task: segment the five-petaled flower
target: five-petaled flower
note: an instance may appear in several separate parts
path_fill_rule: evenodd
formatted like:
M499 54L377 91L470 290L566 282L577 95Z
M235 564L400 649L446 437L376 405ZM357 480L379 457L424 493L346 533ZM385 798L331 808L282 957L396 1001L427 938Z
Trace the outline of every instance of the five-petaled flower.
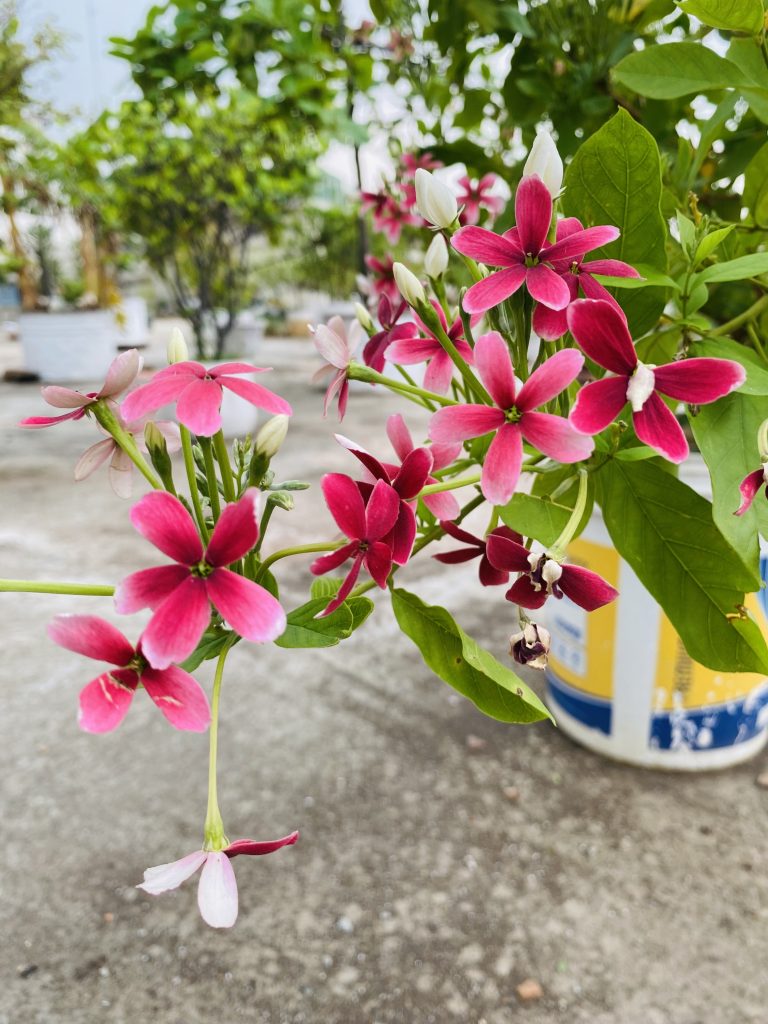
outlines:
M398 323L399 319L408 308L407 303L402 300L398 291L394 306L389 296L385 294L380 297L377 315L381 329L370 337L363 350L363 362L379 373L383 371L385 363L385 353L392 342L416 338L418 334L418 326L411 321Z
M348 328L340 316L332 316L327 325L320 325L313 331L313 342L317 350L326 361L326 365L315 373L313 381L320 381L331 372L333 375L325 395L322 415L327 416L330 404L337 395L339 421L343 420L348 402L349 384L347 376L348 368L362 337L362 327L357 319L351 321Z
M396 245L399 241L403 225L415 226L420 224L420 218L409 211L408 203L401 205L392 195L384 191L373 193L362 191L361 196L361 212L371 211L374 230L383 233L391 245Z
M552 216L552 196L540 177L532 176L521 179L515 197L516 227L498 235L484 228L469 226L460 229L452 236L451 243L457 251L487 265L503 268L471 286L463 300L464 309L471 313L480 313L498 305L515 293L524 282L530 294L537 302L556 310L565 308L571 300L571 294L565 280L548 264L582 257L584 253L615 240L619 235L619 230L612 226L598 226L578 231L552 244L546 242Z
M587 458L594 448L590 438L588 443L564 418L534 410L556 396L575 380L583 364L583 356L571 348L554 354L534 371L518 392L508 347L499 333L491 332L478 339L475 349L475 363L479 375L496 406L470 404L445 407L434 414L430 424L430 435L434 441L449 442L477 437L492 431L497 432L484 459L480 486L485 497L495 505L507 504L514 492L521 470L524 438L546 455L563 463L572 463Z
M239 855L255 856L267 855L287 846L295 844L299 837L299 832L295 831L284 837L271 841L238 840L217 851L198 850L176 861L148 868L144 873L144 881L136 887L155 896L176 888L195 873L199 868L203 868L198 887L198 905L202 918L209 926L217 928L233 927L238 915L238 893L235 875L230 860Z
M387 419L386 432L391 444L402 464L416 448L409 430L401 414L393 414ZM438 520L451 521L459 515L460 509L455 496L448 491L425 495L422 499L425 505ZM429 444L428 450L432 457L432 471L439 471L448 467L454 462L461 450L461 443L447 444ZM397 475L400 467L383 464L391 480ZM439 481L429 474L425 479L423 486L435 484Z
M445 394L449 389L454 369L454 363L430 328L414 313L416 323L423 333L424 337L410 334L391 342L385 351L386 361L401 365L409 365L428 362L424 377L424 388L439 394ZM472 350L463 336L463 323L458 315L449 328L445 314L439 303L432 299L432 304L443 328L465 362L471 365L474 361Z
M210 709L204 692L194 678L175 664L161 669L153 668L148 662L143 649L143 637L134 647L118 629L96 615L58 615L48 626L48 634L54 642L67 649L113 666L87 684L80 693L79 724L86 732L101 733L117 728L126 714L140 683L171 725L181 730L204 731L210 723Z
M120 613L131 613L147 607L155 611L142 637L142 649L153 668L163 668L190 656L211 619L211 602L224 619L241 637L258 643L276 639L285 630L286 618L281 605L265 588L226 567L244 557L258 541L257 502L258 492L252 487L241 498L224 509L204 550L190 513L177 498L165 492L155 491L144 496L130 511L131 521L138 532L172 559L176 564L141 570L126 577L116 589L115 606Z
M490 173L475 181L466 176L459 179L458 184L460 191L457 197L457 202L462 209L459 216L461 225L476 225L480 218L481 209L488 210L491 221L505 208L505 201L501 196L493 194L492 190L498 180L495 174Z
M689 447L681 426L660 395L695 404L711 403L740 386L745 381L745 371L740 364L729 360L703 357L682 360L660 366L646 365L639 361L623 314L612 305L601 300L584 299L575 301L568 309L568 326L575 339L589 358L610 372L607 376L581 387L569 420L578 431L591 435L599 433L615 420L628 401L631 407L634 428L638 438L670 461L680 463L688 456Z
M505 596L510 601L526 609L539 609L550 595L560 599L564 595L587 611L592 611L614 600L619 595L614 587L597 574L581 566L561 563L545 552L532 552L521 543L497 533L488 536L487 555L492 565L497 569L520 574Z
M122 413L126 420L138 420L169 402L175 401L177 419L197 436L213 436L221 427L221 408L224 387L252 404L274 414L291 414L292 410L288 402L261 385L235 375L267 372L262 368L239 362L224 363L209 369L196 361L183 361L168 366L157 372L152 380L133 391L123 402Z
M479 538L450 522L440 522L441 528L450 536L468 546L432 555L435 559L445 564L456 564L465 562L479 557L480 561L478 574L480 582L484 587L508 584L509 572L495 567L490 561L487 554L487 539ZM522 544L523 536L505 526L495 528L489 536L502 536Z

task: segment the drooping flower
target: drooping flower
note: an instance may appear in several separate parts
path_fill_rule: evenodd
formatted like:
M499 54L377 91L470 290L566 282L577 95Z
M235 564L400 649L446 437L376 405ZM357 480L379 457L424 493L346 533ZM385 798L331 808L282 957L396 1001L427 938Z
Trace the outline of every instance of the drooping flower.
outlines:
M544 552L533 552L514 540L495 533L488 536L487 555L492 565L497 569L520 574L505 596L510 601L526 609L539 609L551 595L559 600L564 595L587 611L592 611L614 600L619 594L610 584L597 574L581 566L563 563Z
M409 365L427 362L424 380L424 388L443 395L448 392L453 375L454 363L430 328L414 313L415 320L424 336L408 336L389 345L385 352L385 359L393 364ZM466 363L472 365L474 361L473 351L463 337L463 323L458 315L449 328L444 311L438 302L432 299L432 304L443 328Z
M458 184L461 190L457 197L457 203L464 208L460 214L460 224L465 225L476 225L479 220L481 211L485 209L489 212L491 221L500 214L506 204L504 199L498 195L494 195L491 191L499 180L495 174L490 173L475 181L466 176L459 179Z
M734 514L738 516L744 515L751 506L755 498L762 488L766 497L768 500L768 460L757 469L747 475L741 483L739 488L742 498L742 502L740 506Z
M577 299L579 288L587 298L602 299L619 309L619 304L607 289L594 278L594 274L618 277L639 278L640 274L635 269L623 261L610 259L584 262L584 253L569 260L553 261L553 269L562 276L569 289L571 301ZM555 340L567 332L567 309L555 310L538 303L533 312L532 326L535 333L544 340ZM577 218L564 218L557 222L556 237L559 242L582 230L583 226Z
M432 555L435 559L445 564L458 564L480 557L478 574L481 584L486 587L507 584L509 579L509 571L498 569L492 565L487 556L487 539L479 538L450 522L441 522L442 529L450 536L466 545L465 547ZM507 527L503 526L495 529L491 535L503 536L522 544L523 536Z
M132 484L135 467L131 459L109 434L106 438L92 445L83 453L75 467L74 477L77 482L84 480L109 460L109 480L114 493L120 498L130 498L132 491ZM175 452L182 448L178 425L170 421L155 421L154 425L164 437L168 452ZM135 443L141 452L147 454L148 450L144 435L144 421L125 423L119 408L115 415L122 428L133 435ZM105 433L104 428L99 428Z
M171 725L180 730L204 731L210 723L210 710L205 693L193 677L175 664L160 670L152 667L145 656L141 636L135 648L121 632L108 622L96 616L66 614L57 616L48 627L48 634L53 641L64 648L116 667L107 670L87 684L80 693L79 725L86 731L96 733L108 732L117 727L124 718L140 683Z
M385 353L389 345L396 341L409 338L415 338L418 334L418 328L416 324L410 321L402 323L397 322L408 308L407 304L401 300L398 292L395 306L387 295L382 295L378 307L378 318L380 326L380 330L371 336L363 350L363 362L379 373L383 371L385 363Z
M536 623L527 621L519 631L510 636L510 654L517 663L535 669L544 669L547 665L551 641L551 637L549 631Z
M313 376L313 381L318 381L330 373L333 375L325 395L322 415L327 416L329 407L334 397L337 397L339 420L343 420L348 402L349 384L347 377L347 370L362 337L362 329L358 319L352 320L347 328L340 316L333 316L326 325L320 325L313 331L313 344L327 363Z
M385 296L394 304L398 304L400 300L400 294L394 278L392 257L386 256L380 259L368 254L365 258L365 264L371 272L371 281L374 294L380 296Z
M385 234L390 245L396 245L400 238L403 226L408 225L416 226L420 223L420 219L409 211L408 206L403 206L390 194L384 191L373 193L362 191L361 196L361 208L363 212L371 211L374 230Z
M553 309L564 309L570 301L570 292L564 280L549 264L555 261L570 260L616 239L619 235L618 229L611 226L598 226L579 231L551 245L546 242L552 216L552 197L541 178L534 176L522 178L515 196L515 210L517 226L500 235L476 226L461 227L452 237L451 243L457 251L487 265L503 268L471 286L464 298L464 309L468 312L483 312L499 304L515 293L524 282L531 296L538 302Z
M496 406L468 404L446 407L433 414L430 425L430 435L434 441L449 442L477 437L492 431L496 432L483 464L481 486L484 496L495 505L507 504L514 492L521 470L524 438L544 454L563 463L577 462L588 457L594 448L592 443L584 444L584 438L564 418L534 410L556 396L574 381L583 365L583 357L573 349L566 349L553 355L534 371L518 392L509 351L502 337L495 331L478 338L474 352L477 371Z
M267 372L264 368L238 362L224 363L210 369L195 361L173 363L157 372L152 380L133 391L122 404L122 415L128 420L136 420L148 415L168 402L176 402L176 414L180 422L198 436L213 436L221 427L220 411L224 387L252 404L273 414L291 414L292 410L288 402L261 385L235 375Z
M417 447L401 414L393 414L387 419L386 430L389 439L402 465ZM438 520L450 521L458 516L460 509L455 496L449 491L425 495L422 499L425 505ZM432 457L432 471L440 471L453 463L461 450L461 443L443 444L432 443L427 448ZM400 467L394 466L384 463L384 467L391 480L396 477ZM437 483L436 477L430 475L425 478L424 486Z
M382 540L392 531L398 516L399 496L391 486L382 480L376 481L366 503L358 485L347 475L333 473L324 476L321 484L326 503L338 527L347 537L349 542L331 553L317 558L309 568L314 575L322 575L337 568L350 558L354 560L340 589L321 614L329 615L342 604L353 588L362 567L366 568L378 586L384 589L392 566L392 548Z
M545 129L538 132L534 141L523 169L523 176L537 175L544 183L553 199L557 197L562 187L563 175L563 165L562 160L550 132Z
M20 422L19 426L27 428L39 428L51 426L67 420L77 420L83 418L91 405L98 401L115 399L130 386L140 372L143 360L136 349L131 349L119 354L112 362L107 372L104 384L98 392L82 393L74 389L58 386L46 386L41 389L41 394L47 403L55 408L71 410L61 415L50 417L38 416L28 417Z
M589 358L611 372L609 376L582 386L569 419L575 429L586 435L597 434L614 421L626 404L630 403L635 432L640 440L674 463L681 463L689 453L687 440L675 416L662 399L662 394L676 400L698 404L708 404L729 393L742 384L746 377L743 367L734 361L706 357L686 359L656 367L639 362L624 315L610 304L602 300L582 299L573 303L568 310L568 326L575 339Z
M158 895L176 888L203 866L198 888L198 905L202 918L209 926L217 928L233 927L238 915L238 893L235 875L230 860L239 855L256 856L267 855L287 846L295 844L299 837L299 832L295 831L280 839L269 841L238 840L217 851L198 850L176 861L148 868L144 873L144 881L136 887L152 895Z
M142 637L142 650L154 668L165 668L173 662L183 661L195 648L210 620L210 602L238 635L254 642L266 642L276 639L285 630L286 616L279 602L262 586L226 568L246 555L258 540L257 502L258 492L252 487L241 498L224 509L204 549L191 515L178 499L168 493L155 491L144 496L131 508L131 521L138 532L172 559L175 564L141 570L126 577L116 589L115 604L118 612L127 614L149 607L154 613Z

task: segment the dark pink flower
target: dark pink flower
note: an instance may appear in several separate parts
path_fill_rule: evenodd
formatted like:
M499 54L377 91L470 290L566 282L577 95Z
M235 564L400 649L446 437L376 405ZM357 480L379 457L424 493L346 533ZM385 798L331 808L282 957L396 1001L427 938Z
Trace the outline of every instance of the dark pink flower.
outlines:
M361 192L361 208L363 212L371 211L374 230L385 234L389 243L395 246L398 242L404 225L418 226L422 219L409 212L407 206L403 206L389 193L382 191L378 193Z
M385 350L385 357L387 361L404 366L428 362L424 378L424 388L443 395L448 392L453 375L454 363L437 338L426 324L414 313L416 323L423 333L423 337L410 335L398 340L393 340ZM442 326L464 360L470 365L474 363L473 351L463 337L463 323L458 315L452 325L448 326L446 317L439 303L432 299L432 304L440 320Z
M464 208L460 214L460 224L465 225L476 225L479 221L481 210L485 209L489 212L491 222L503 210L506 204L503 198L490 192L499 180L495 174L489 173L476 181L464 176L458 180L458 184L461 190L457 196L457 203Z
M349 389L347 370L362 337L362 329L358 320L352 320L347 329L341 317L333 316L326 325L320 325L313 331L313 342L318 352L326 360L326 364L313 376L313 381L320 380L329 373L334 373L324 398L323 415L327 416L329 407L334 397L338 396L339 421L343 420L346 411Z
M484 496L495 505L505 504L510 500L519 478L523 455L523 437L546 455L563 463L577 462L588 457L593 449L593 443L585 444L584 439L564 418L534 410L552 399L572 383L583 365L583 356L571 348L555 354L534 371L518 392L508 347L498 332L491 332L478 339L475 349L475 364L479 375L496 406L468 404L442 408L432 416L429 435L437 442L449 442L477 437L492 431L496 432L483 464L481 486Z
M418 336L418 326L410 321L398 324L398 320L408 308L407 303L401 299L398 292L396 304L392 303L387 295L382 295L380 299L377 314L380 326L380 330L370 337L363 350L363 359L365 363L377 372L381 373L384 368L386 351L393 342L406 339L412 339Z
M281 848L295 844L299 837L299 832L295 831L281 839L270 841L239 840L218 851L199 850L176 861L148 868L144 873L144 881L136 887L155 896L176 888L203 866L198 888L198 905L202 918L209 926L219 928L234 926L238 915L238 895L235 875L230 860L239 855L257 856L270 854Z
M766 499L768 496L768 462L762 464L760 468L752 472L746 476L740 485L740 491L742 498L742 503L738 509L734 514L738 516L745 514L752 504L759 491L763 488Z
M387 419L386 430L389 439L402 465L416 448L409 430L401 414L393 414ZM449 492L438 492L421 498L425 505L438 520L450 521L458 516L460 509L455 496ZM449 466L454 462L461 450L461 444L433 444L428 445L428 450L432 457L432 471L439 471ZM398 474L399 467L384 464L391 480ZM438 482L436 478L430 475L425 478L424 485L434 484Z
M487 554L492 565L499 570L520 574L506 595L506 599L526 609L536 609L542 606L550 595L558 599L564 595L587 611L592 611L614 600L619 594L610 584L597 574L581 566L564 564L543 552L532 552L520 543L495 531L488 537Z
M386 482L378 480L372 488L366 504L357 483L346 475L335 473L324 476L321 484L327 505L340 530L347 536L349 542L331 553L318 558L310 565L313 575L322 575L337 568L352 557L353 563L339 591L321 614L328 615L342 604L353 588L362 567L366 568L378 586L384 589L392 566L392 549L383 539L392 531L397 519L400 501L397 492Z
M401 300L399 290L394 278L393 266L394 262L391 256L386 256L380 259L368 254L365 258L365 263L371 273L373 291L375 295L385 296L394 304L398 304Z
M135 648L119 630L99 617L87 615L58 615L48 627L48 634L53 641L66 649L117 667L106 671L86 685L81 692L79 719L81 728L88 732L101 733L114 730L125 717L139 683L170 723L177 729L203 732L210 723L210 709L204 692L192 676L174 664L161 670L152 667L145 658L142 637Z
M420 154L403 153L401 157L401 163L403 168L402 177L406 181L415 179L416 170L423 169L431 172L444 166L442 162L434 158L431 152L428 151Z
M172 364L157 372L151 381L132 392L123 403L122 414L128 420L140 419L169 402L175 401L177 419L196 435L211 436L221 428L220 409L225 387L254 405L274 414L290 415L292 411L288 402L262 386L234 375L267 372L250 364L236 362L224 363L210 369L195 361L184 361Z
M131 521L139 533L174 560L174 564L139 571L128 576L118 586L115 596L116 609L122 613L132 613L148 606L154 614L142 637L142 649L153 668L165 668L173 662L182 661L192 653L210 620L212 604L237 634L254 642L268 642L280 636L286 627L285 613L277 600L260 585L226 568L246 555L258 540L257 490L251 488L241 498L224 509L204 550L191 515L178 499L168 493L155 491L144 496L131 510Z
M737 362L711 358L691 358L660 366L647 366L639 361L623 314L612 305L602 300L582 299L573 303L568 309L568 326L575 339L589 358L611 372L607 376L582 387L570 415L570 423L583 434L596 435L615 420L627 402L631 404L634 427L638 438L672 462L681 463L690 451L684 433L674 414L661 398L662 394L676 400L698 404L708 404L738 388L745 379L745 370Z
M64 421L81 419L92 404L103 399L114 399L127 389L136 378L141 369L142 359L136 349L130 349L118 355L111 364L107 373L104 384L99 391L84 394L73 389L59 386L48 386L41 389L42 396L49 405L57 408L71 410L61 415L52 417L30 417L21 421L19 426L27 428L39 428L51 426Z
M587 298L602 299L619 309L619 304L607 289L595 279L592 275L639 278L640 274L628 264L619 260L607 259L584 262L582 253L570 259L553 261L553 269L562 276L569 289L571 301L577 299L579 288ZM568 329L566 309L554 310L539 303L534 309L532 325L536 335L545 340L554 340L561 337ZM583 230L583 224L576 218L564 218L557 222L556 233L557 242L562 241Z
M442 529L452 537L469 546L433 555L435 559L445 564L456 564L480 558L479 579L483 586L503 585L509 582L509 571L498 569L489 562L487 551L487 539L479 538L450 522L441 522ZM521 535L505 526L495 528L489 536L502 536L521 544L523 539Z
M570 260L616 239L619 235L618 229L611 226L598 226L579 231L551 245L546 242L552 216L552 198L544 182L536 176L522 178L515 196L516 226L500 236L483 228L470 226L459 229L450 241L457 251L487 265L503 268L471 286L464 298L464 309L471 313L481 313L499 304L515 293L524 282L531 296L538 302L553 309L564 309L572 299L567 284L549 264L557 261Z

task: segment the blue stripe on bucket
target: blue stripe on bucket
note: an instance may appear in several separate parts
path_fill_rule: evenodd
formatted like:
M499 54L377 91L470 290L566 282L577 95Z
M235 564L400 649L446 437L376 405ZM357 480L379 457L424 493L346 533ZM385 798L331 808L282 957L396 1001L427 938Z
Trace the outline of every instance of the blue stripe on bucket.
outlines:
M567 685L549 669L545 672L549 688L554 698L564 711L586 726L600 731L607 735L611 734L612 707L610 701L588 696Z
M715 749L734 745L751 739L765 730L765 716L761 713L768 703L768 688L746 699L700 710L675 711L653 714L651 722L650 746L657 749L677 749L681 747L693 750Z

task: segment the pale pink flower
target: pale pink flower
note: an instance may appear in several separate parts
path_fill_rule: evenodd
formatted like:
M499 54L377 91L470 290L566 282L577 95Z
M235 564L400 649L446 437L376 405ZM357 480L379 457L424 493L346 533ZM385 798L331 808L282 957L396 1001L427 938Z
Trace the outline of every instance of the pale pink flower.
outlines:
M418 334L418 328L416 324L410 321L398 323L399 319L409 307L401 298L398 291L394 305L387 294L382 294L379 301L377 317L381 328L369 338L363 350L363 362L381 374L384 368L386 351L393 342L405 339L414 339Z
M313 381L319 381L329 374L333 374L324 399L323 415L327 416L329 407L334 397L338 396L339 421L343 420L347 407L349 388L347 370L362 337L362 329L358 320L352 320L347 328L340 316L333 316L326 325L319 325L313 332L313 345L327 362L313 377Z
M118 497L129 498L132 492L132 484L135 467L131 459L109 434L105 439L90 446L82 455L75 467L74 477L77 482L84 480L109 460L109 480L113 490ZM168 452L173 453L181 449L179 426L170 421L155 421L155 425L165 439ZM126 423L117 409L116 416L121 426L132 435L139 450L145 454L149 453L144 438L145 421ZM100 427L103 433L108 433L104 428Z

